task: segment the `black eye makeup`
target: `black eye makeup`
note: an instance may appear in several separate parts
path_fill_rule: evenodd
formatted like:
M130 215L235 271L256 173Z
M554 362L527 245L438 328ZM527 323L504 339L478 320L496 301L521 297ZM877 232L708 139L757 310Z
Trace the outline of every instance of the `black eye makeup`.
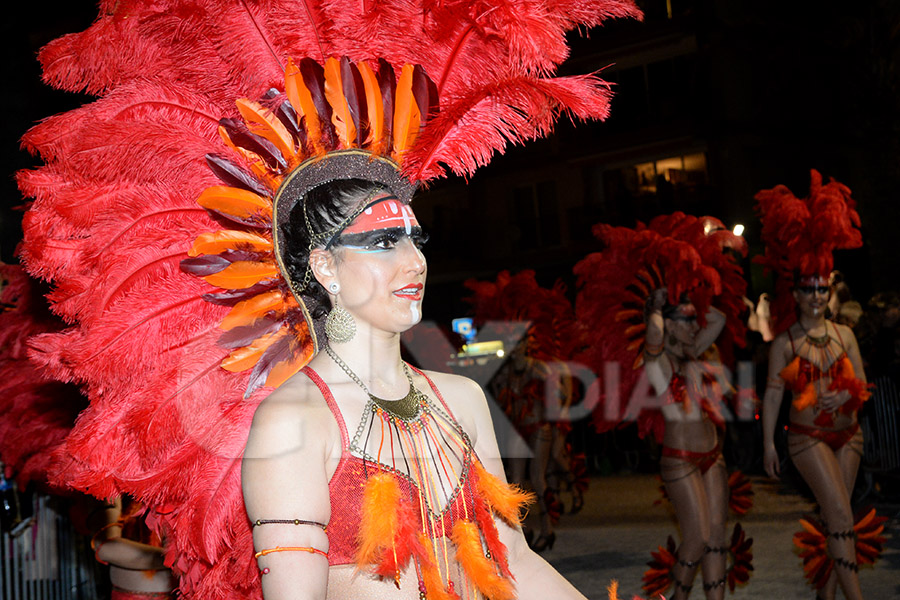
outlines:
M413 227L407 235L406 228L395 228L381 229L365 232L341 235L334 244L357 250L372 251L384 251L393 249L404 237L408 237L420 250L428 240L428 235L419 227Z
M796 289L802 293L806 295L810 295L814 293L825 294L829 293L830 289L828 286L800 286Z

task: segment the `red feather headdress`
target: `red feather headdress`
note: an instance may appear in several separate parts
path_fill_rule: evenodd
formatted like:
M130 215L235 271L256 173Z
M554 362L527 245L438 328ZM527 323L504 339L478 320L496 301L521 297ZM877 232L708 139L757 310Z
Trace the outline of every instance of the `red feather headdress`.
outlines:
M65 325L49 312L46 301L40 296L39 286L18 266L0 264L0 279L5 280L0 297L0 461L4 464L6 477L14 477L22 490L31 482L46 488L52 451L61 445L74 424L77 414L88 404L75 385L45 379L40 370L28 357L27 340L31 337L61 330Z
M783 331L795 321L795 303L791 290L796 279L817 276L827 278L833 268L833 250L857 248L862 245L859 216L849 188L833 179L824 184L820 173L813 169L810 173L811 180L809 194L803 198L797 198L784 184L756 193L757 209L762 225L761 237L766 247L765 256L754 259L776 274L776 292L771 311L776 333Z
M580 344L572 306L565 294L565 288L560 281L551 288L543 288L536 282L534 270L525 270L513 275L506 271L499 273L495 281L467 280L464 285L472 291L473 295L466 299L472 306L476 321L480 323L487 321L522 321L530 323L527 335L530 357L540 360L568 360Z
M469 175L507 145L547 134L561 113L584 119L606 117L611 92L596 75L552 77L567 52L567 30L640 14L630 0L512 0L429 2L328 2L273 0L103 0L98 20L87 30L52 41L40 54L45 80L56 87L99 95L95 102L44 121L26 134L23 145L42 156L46 166L19 174L20 189L35 200L26 217L22 257L31 274L52 281L51 306L71 327L35 340L35 359L51 377L81 384L91 400L58 456L57 481L104 498L126 492L149 508L148 523L166 530L170 541L169 560L188 598L258 597L259 589L249 528L240 497L240 461L251 417L263 394L256 386L276 383L302 366L315 350L314 329L277 265L272 228L279 211L272 204L284 181L300 181L339 152L365 152L373 164L390 164L409 188L449 172Z
M601 431L611 429L622 421L628 402L642 372L645 332L644 312L646 300L655 289L667 287L669 304L678 304L683 295L688 295L702 320L711 304L727 307L737 306L744 289L738 280L741 271L725 249L747 252L743 240L721 227L721 223L709 217L698 218L677 213L656 218L649 227L639 223L636 229L599 224L594 227L594 234L605 246L602 251L588 255L574 266L578 288L575 307L577 320L591 335L594 342L579 355L579 360L593 369L600 378L588 395L602 397L595 411L595 424ZM609 400L599 393L609 364L618 365L618 408L609 412L605 406ZM732 335L740 335L740 325L730 328ZM740 294L736 298L720 299L722 295ZM732 317L737 314L729 308L725 315Z

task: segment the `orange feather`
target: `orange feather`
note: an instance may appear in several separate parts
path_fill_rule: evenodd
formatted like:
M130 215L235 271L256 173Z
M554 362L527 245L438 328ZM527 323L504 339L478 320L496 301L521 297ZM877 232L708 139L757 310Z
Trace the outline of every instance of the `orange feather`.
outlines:
M490 600L513 600L516 596L511 582L497 573L495 564L485 557L479 532L475 524L470 521L460 519L454 524L451 534L451 538L456 548L456 558L473 583L484 596Z
M249 325L271 312L282 312L285 305L281 290L272 290L236 303L220 324L220 328L227 331L239 326Z
M314 346L307 333L302 338L304 341L303 346L301 351L297 351L292 353L291 357L274 365L266 380L266 386L273 387L279 386L305 366L311 359L314 353ZM301 337L295 338L299 341ZM303 324L305 328L305 321Z
M419 538L421 546L425 548L425 555L419 557L422 580L425 585L426 593L426 597L430 600L458 600L459 596L453 592L447 590L441 577L440 571L436 565L434 549L431 539L420 533Z
M362 518L359 533L359 544L355 563L360 567L377 564L393 542L397 524L397 512L401 496L399 485L395 477L387 473L380 473L368 479L363 493Z
M817 395L815 387L813 383L808 383L800 394L796 395L793 401L793 405L796 410L801 411L806 409L815 405L817 401Z
M308 137L314 147L317 154L325 153L321 138L321 126L316 108L311 95L303 79L301 72L292 59L289 59L285 72L285 91L292 106L296 110L298 121L305 117L305 124Z
M421 116L412 89L414 66L406 63L402 68L396 87L395 108L393 124L394 144L392 156L398 163L402 161L403 156L412 145L419 131Z
M517 486L505 483L484 469L479 461L473 460L472 469L476 477L476 485L482 496L487 502L493 512L497 514L510 525L516 526L520 523L523 516L523 508L535 501L534 495L522 490Z
M799 375L800 369L800 356L796 357L786 366L779 372L779 376L788 383L791 384L795 381Z
M209 255L218 254L227 250L248 250L256 252L270 252L274 248L271 240L256 233L232 230L220 230L212 232L204 232L196 238L192 247L188 253L189 256L194 257L201 255Z
M357 133L343 89L340 60L330 56L326 61L324 68L325 82L325 96L333 110L331 119L342 147L347 148L353 147Z
M279 149L286 160L293 162L296 158L296 151L293 138L285 126L271 111L257 102L242 98L236 101L238 110L252 132L270 141Z
M271 221L272 215L271 201L259 195L249 191L227 186L211 186L203 191L197 201L202 207L244 219L257 216L261 221Z
M378 80L374 72L367 62L361 60L357 65L364 86L369 122L369 134L364 143L367 148L376 153L382 153L384 142L384 113L383 100Z
M287 328L283 328L278 331L262 336L253 341L250 345L236 349L223 360L220 365L224 369L231 372L240 372L248 369L252 367L256 364L267 349L285 334Z
M207 282L215 286L225 289L245 289L265 280L274 278L278 273L276 265L271 262L236 261L221 271L204 277Z

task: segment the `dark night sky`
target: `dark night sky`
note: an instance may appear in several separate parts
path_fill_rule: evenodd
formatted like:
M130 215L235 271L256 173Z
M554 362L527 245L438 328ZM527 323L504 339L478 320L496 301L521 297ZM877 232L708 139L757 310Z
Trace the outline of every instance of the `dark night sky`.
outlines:
M867 247L847 260L849 267L859 269L858 286L867 292L900 287L900 260L893 248L894 229L900 214L897 192L900 187L900 111L897 104L900 85L900 9L887 0L862 3L750 2L709 2L695 2L700 52L705 79L681 93L698 95L690 103L707 118L696 134L724 148L724 165L719 165L722 214L752 220L752 193L784 182L800 195L808 188L808 169L813 166L851 186L859 205ZM42 45L60 35L88 27L97 12L90 0L72 0L64 3L16 3L3 21L3 118L0 124L5 177L2 181L2 261L14 261L13 251L20 234L17 213L10 208L22 203L11 176L17 170L34 164L34 159L18 149L18 138L37 119L80 105L86 99L43 86L35 54ZM593 34L598 40L606 33L601 30Z

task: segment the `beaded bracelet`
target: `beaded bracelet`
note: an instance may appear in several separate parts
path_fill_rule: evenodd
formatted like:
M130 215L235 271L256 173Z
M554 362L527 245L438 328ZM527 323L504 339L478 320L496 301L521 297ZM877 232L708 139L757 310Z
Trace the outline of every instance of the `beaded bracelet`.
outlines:
M304 525L312 525L317 526L325 530L327 529L326 525L315 521L296 519L258 519L251 522L251 527L270 524L281 524Z
M257 559L268 554L284 552L306 552L312 554L317 554L327 558L328 554L325 552L316 548L310 547L274 547L276 548L265 549L258 552L253 556ZM270 571L269 567L264 567L260 571L263 575L268 574Z

